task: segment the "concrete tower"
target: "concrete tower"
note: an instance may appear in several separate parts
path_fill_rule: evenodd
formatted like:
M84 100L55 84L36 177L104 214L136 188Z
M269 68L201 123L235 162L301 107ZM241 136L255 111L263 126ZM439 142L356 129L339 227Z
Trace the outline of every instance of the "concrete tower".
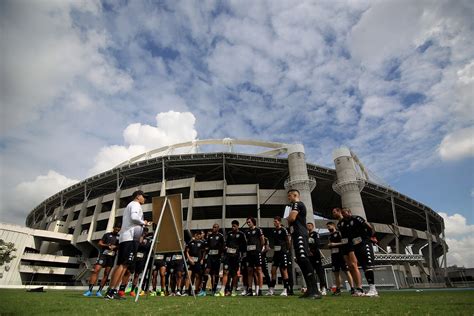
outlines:
M337 179L333 186L334 191L341 195L342 207L346 207L351 209L353 215L358 215L366 219L366 216L360 193L364 186L365 181L359 177L355 168L355 163L349 149L344 147L336 149L333 153L333 157L336 169Z
M285 189L296 189L300 191L300 200L306 205L307 213L306 221L314 224L313 207L311 197L311 191L316 187L316 180L309 178L305 158L304 146L301 144L296 144L292 145L288 145L288 150L287 148L288 155L289 177L285 183Z

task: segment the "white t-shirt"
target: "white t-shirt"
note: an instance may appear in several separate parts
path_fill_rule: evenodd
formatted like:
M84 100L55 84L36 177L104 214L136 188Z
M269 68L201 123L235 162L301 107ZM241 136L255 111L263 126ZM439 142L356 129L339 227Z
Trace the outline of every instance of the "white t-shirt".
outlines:
M140 203L136 201L133 201L129 203L124 211L121 230L120 229L119 243L135 240L138 241L141 235L142 235L144 222L143 217L143 212Z

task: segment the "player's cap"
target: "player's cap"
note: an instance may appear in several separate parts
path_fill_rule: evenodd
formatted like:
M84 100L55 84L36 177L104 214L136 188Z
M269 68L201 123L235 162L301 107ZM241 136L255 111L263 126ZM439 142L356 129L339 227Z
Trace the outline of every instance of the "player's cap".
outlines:
M133 192L132 197L132 199L134 199L139 196L141 195L145 198L146 198L149 196L147 195L141 190L136 190L138 191Z

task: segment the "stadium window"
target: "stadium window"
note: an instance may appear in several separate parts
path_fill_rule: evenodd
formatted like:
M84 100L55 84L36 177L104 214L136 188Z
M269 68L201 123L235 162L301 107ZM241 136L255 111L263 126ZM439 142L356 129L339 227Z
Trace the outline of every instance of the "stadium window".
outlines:
M121 216L119 216L115 218L115 222L113 223L122 223L123 217Z
M112 209L113 204L113 200L110 201L102 203L101 213L103 213L110 212Z
M152 191L150 192L146 192L146 195L148 195L148 197L145 202L146 203L152 203L152 198L155 197L159 197L161 192L159 191Z
M152 221L152 211L147 211L143 213L144 220L151 221Z
M214 219L218 219L222 218L222 206L211 206L209 207L193 207L193 211L192 220L199 220Z
M79 218L80 210L78 210L74 212L73 216L73 220L77 220Z
M182 199L189 199L190 193L190 187L185 187L183 188L179 188L166 190L166 194L169 195L178 194L182 194Z
M87 208L85 217L88 217L93 215L94 213L95 207L97 206L93 205L95 206L91 206Z
M261 218L274 218L275 216L279 216L283 217L284 213L284 209L282 206L276 205L265 205L265 204L260 206L260 214Z
M226 218L245 218L249 216L256 217L257 217L257 206L255 205L227 205L226 208Z
M131 196L126 197L120 198L119 208L125 208L131 201Z
M183 208L182 211L183 212L182 215L183 220L186 221L188 212L188 208Z
M103 231L107 229L108 219L104 219L104 220L97 221L96 224L96 232L101 231Z
M87 234L90 227L90 223L82 225L81 230L81 235L86 234Z
M194 191L194 198L198 198L215 197L222 197L223 195L223 190L209 190L205 191Z

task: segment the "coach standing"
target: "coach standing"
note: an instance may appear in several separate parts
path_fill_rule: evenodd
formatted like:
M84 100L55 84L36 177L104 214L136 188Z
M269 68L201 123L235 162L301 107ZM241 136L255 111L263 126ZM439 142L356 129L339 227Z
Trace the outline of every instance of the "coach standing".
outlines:
M145 203L146 196L143 191L137 190L132 195L132 201L127 206L123 214L122 226L119 239L119 247L117 261L117 265L112 273L110 286L105 297L107 299L122 299L123 297L117 292L117 288L120 284L125 273L129 265L133 264L136 254L139 240L143 232L143 226L150 223L143 219L143 211L141 206Z
M308 232L306 226L306 207L303 202L300 201L300 192L295 189L290 189L288 192L288 199L290 203L291 210L289 215L287 218L291 233L296 260L301 270L307 286L307 290L300 298L318 299L322 298L317 288L317 283L314 274L313 268L309 259Z

